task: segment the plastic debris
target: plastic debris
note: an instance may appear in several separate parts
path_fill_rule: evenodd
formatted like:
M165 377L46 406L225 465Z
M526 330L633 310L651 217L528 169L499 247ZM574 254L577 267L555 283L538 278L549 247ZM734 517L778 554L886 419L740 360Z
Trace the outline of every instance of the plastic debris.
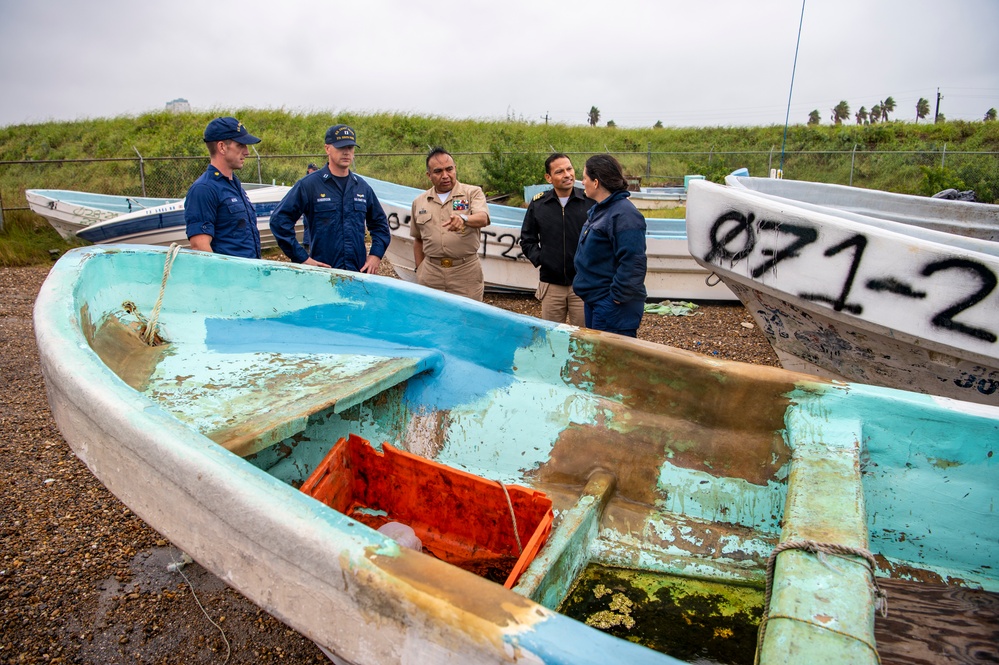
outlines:
M168 572L179 572L188 564L193 563L193 559L185 553L181 553L180 561L175 561L167 565L166 568Z
M669 300L665 300L658 303L646 303L643 310L647 313L668 316L686 316L693 315L698 306L694 303L686 301L681 301L673 302Z
M388 522L377 529L378 532L394 540L400 545L419 552L422 552L422 542L411 527L405 524L398 522Z

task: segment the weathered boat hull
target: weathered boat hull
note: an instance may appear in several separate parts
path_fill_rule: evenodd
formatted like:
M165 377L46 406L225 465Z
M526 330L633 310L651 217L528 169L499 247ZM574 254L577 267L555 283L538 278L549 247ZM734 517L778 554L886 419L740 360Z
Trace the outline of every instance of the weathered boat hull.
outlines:
M54 266L36 301L35 328L52 412L67 442L98 478L142 519L248 598L345 661L357 663L423 662L668 663L671 659L553 612L582 566L592 563L760 585L767 557L778 541L802 539L873 550L880 573L997 589L999 520L992 509L998 474L991 450L999 436L999 409L859 385L840 386L780 369L731 363L626 338L551 324L382 277L182 251L168 268L164 249L116 245L73 250ZM353 433L486 478L546 492L555 504L557 521L548 542L511 590L399 545L297 490L339 437ZM785 662L792 651L806 660L873 662L874 587L865 565L830 566L802 551L779 555L770 613L801 619L769 622L761 663ZM136 334L156 308L162 346L147 347ZM808 622L832 626L836 632L815 630Z
M795 201L799 203L828 207L877 219L887 220L934 231L992 241L999 241L999 205L949 200L895 193L827 183L733 175L726 176L726 185L769 196Z
M688 229L691 254L726 281L754 316L786 368L819 374L825 377L900 388L999 406L999 291L999 243L935 230L925 220L911 224L869 217L841 210L709 183L692 183L688 201Z
M75 239L76 233L88 226L139 210L173 202L178 199L107 195L63 190L29 189L24 192L30 209L47 220L54 229L66 240Z
M167 246L175 243L183 247L189 247L184 216L184 201L180 200L108 219L79 229L75 234L80 238L98 244L122 243ZM262 249L277 247L269 226L270 216L290 187L275 185L270 186L247 188L247 194L255 209Z

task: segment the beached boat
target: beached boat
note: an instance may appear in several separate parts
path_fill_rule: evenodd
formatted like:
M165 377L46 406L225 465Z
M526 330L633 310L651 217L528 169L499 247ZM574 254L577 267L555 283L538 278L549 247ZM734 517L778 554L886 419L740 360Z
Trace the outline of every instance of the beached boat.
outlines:
M841 185L784 179L752 177L732 174L726 177L726 185L805 204L823 206L880 219L888 220L916 227L991 241L999 241L999 205L908 195Z
M184 218L184 199L140 210L93 224L77 231L76 236L97 244L124 243L168 246L174 243L189 247ZM247 188L247 196L254 205L262 248L276 247L276 243L269 227L270 216L286 193L291 189L287 186L274 185L259 187Z
M108 195L68 190L28 189L24 192L30 209L47 220L56 231L65 239L70 240L75 238L77 232L90 225L111 219L126 214L174 202L179 199Z
M966 646L974 624L961 610L961 596L999 591L999 515L996 510L999 409L884 388L840 384L775 368L734 363L619 336L554 324L388 278L180 250L123 245L72 249L56 263L38 295L33 319L52 414L69 445L103 483L142 519L242 594L346 663L679 663L633 642L632 624L643 605L687 596L682 588L719 583L696 611L656 612L655 634L693 634L699 660L709 643L733 633L731 622L705 628L706 608L734 602L754 587L758 600L735 612L716 609L718 622L748 617L750 658L764 604L760 588L772 573L759 662L875 662L905 636L944 654ZM317 485L344 485L355 471L337 460L355 436L382 446L385 463L399 451L478 479L479 487L505 493L488 533L516 534L527 551L531 527L510 518L528 497L551 500L555 521L543 547L508 588L388 536L332 507ZM877 629L878 590L890 583L913 591L910 608L942 589L949 594L945 617L960 635L917 622L906 636L904 614ZM417 498L419 482L399 485L421 510L464 521L450 494ZM978 595L979 649L988 649L996 622ZM410 525L423 544L434 543L442 532L416 522ZM600 581L588 591L570 590L577 577ZM384 486L392 464L364 479ZM368 509L366 519L395 517Z
M857 196L870 202L851 206L842 198L827 197L828 206L759 192L788 190L788 182L765 189L757 180L757 189L693 182L688 197L688 232L691 254L728 284L759 323L785 368L813 373L830 378L894 387L999 406L999 243L988 240L989 205L976 217L972 203L927 199L933 205L907 208L895 195L885 194L885 200L900 202L889 219L872 215L882 214L874 192ZM914 215L908 224L905 211Z
M716 300L720 301L737 299L725 285L718 282L691 257L687 245L684 219L649 218L646 238L648 262L646 285L649 299ZM480 230L481 245L480 252L486 291L505 291L534 292L538 285L538 270L523 255L519 243L525 209L489 203L490 225ZM371 185L388 216L392 233L392 241L386 254L401 279L416 282L413 242L410 232L411 204L421 190L364 176Z
M685 205L687 185L691 179L697 179L704 176L686 176L684 186L641 186L636 190L631 190L630 199L639 210L654 210L676 208ZM550 184L524 186L524 201L531 201L534 196L551 188ZM582 181L576 180L576 187L582 187Z

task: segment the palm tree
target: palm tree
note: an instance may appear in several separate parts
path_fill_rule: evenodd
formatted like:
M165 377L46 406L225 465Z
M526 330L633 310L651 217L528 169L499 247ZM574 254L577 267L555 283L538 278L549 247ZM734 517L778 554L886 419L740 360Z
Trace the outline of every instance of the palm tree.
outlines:
M855 116L858 125L865 124L868 119L868 112L866 107L862 106Z
M880 104L875 104L871 109L869 116L870 124L876 124L881 116L882 110Z
M595 127L599 121L600 117L600 111L596 106L592 106L588 114L588 121L591 127Z
M929 102L924 98L919 98L916 105L916 122L918 123L919 119L924 119L928 116L929 110Z
M808 121L807 125L815 125L820 124L820 115L818 109L812 110L809 114Z
M984 117L984 121L995 121L997 118L997 110L993 107L986 112Z
M831 118L834 124L840 124L845 120L849 118L850 111L848 103L845 100L841 100L832 110L833 114Z
M895 111L896 103L892 96L888 96L885 100L881 102L881 116L882 120L886 122L889 120L888 113Z

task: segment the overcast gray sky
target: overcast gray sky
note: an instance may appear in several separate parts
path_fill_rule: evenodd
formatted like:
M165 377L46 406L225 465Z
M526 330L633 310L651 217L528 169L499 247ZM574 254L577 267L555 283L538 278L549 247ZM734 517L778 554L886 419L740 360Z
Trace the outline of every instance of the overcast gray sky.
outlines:
M272 0L144 2L140 0L0 0L0 125L131 115L162 109L169 100L185 97L194 109L224 112L247 107L308 111L395 112L463 118L503 119L584 124L591 105L622 127L649 127L659 120L667 126L784 125L802 9L802 0L578 0L558 3L541 0L469 0L465 2ZM988 108L999 107L999 0L806 0L790 105L790 122L803 123L814 108L828 125L832 107L846 99L853 113L892 95L898 105L893 118L914 120L917 99L928 99L932 116L939 88L942 112L949 119L981 120Z

